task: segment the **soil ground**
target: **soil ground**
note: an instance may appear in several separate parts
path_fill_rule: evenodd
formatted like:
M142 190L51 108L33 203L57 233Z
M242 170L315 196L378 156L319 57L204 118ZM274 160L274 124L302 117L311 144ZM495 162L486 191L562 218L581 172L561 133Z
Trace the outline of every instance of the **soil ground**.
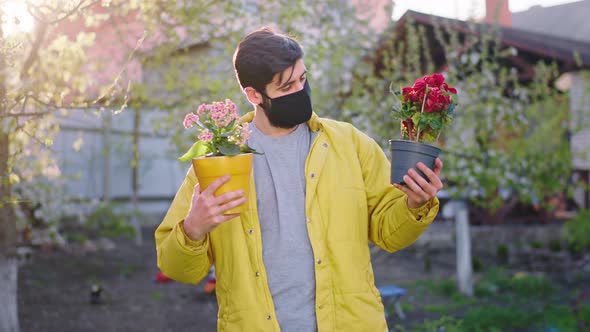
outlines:
M140 247L134 245L133 241L123 239L115 240L116 248L111 250L101 250L89 253L79 250L36 251L30 260L24 263L19 270L19 313L22 332L63 332L98 331L102 332L197 331L216 331L216 319L217 309L215 297L204 293L202 285L190 285L173 282L158 285L154 280L157 271L152 227L143 230L144 245ZM432 271L424 272L424 260L416 256L411 249L392 254L377 252L373 258L377 286L393 283L400 285L410 285L419 280L435 281L450 277L454 272L454 252L440 253L432 257ZM421 304L434 303L444 306L446 300L423 291L414 291L410 286L408 294L402 300L406 307L413 307L418 310L408 310L403 326L410 326L428 319L437 319L441 314L419 310ZM91 285L98 283L103 287L102 304L90 304Z

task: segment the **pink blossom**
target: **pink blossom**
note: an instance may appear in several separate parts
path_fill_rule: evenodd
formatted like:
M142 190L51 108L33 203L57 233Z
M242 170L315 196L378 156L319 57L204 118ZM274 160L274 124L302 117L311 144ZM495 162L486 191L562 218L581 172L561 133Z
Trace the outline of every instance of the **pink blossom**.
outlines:
M188 113L185 117L183 121L183 126L187 129L192 127L199 121L199 117L193 113Z
M251 130L249 130L249 123L245 123L241 125L241 127L237 130L239 130L238 134L239 138L236 143L239 145L241 145L245 144L247 140L251 137Z
M237 112L237 107L230 99L226 99L225 101L225 105L229 112L230 117L233 119L238 119L239 117L238 113Z
M209 105L205 104L201 104L198 108L197 110L197 114L200 116L202 116L204 112L209 110Z
M198 137L198 139L202 141L207 142L211 141L213 139L213 135L210 131L206 130L204 130Z
M227 118L229 111L225 106L226 105L222 102L215 102L212 104L212 108L210 112L211 118L214 123L217 127L223 127L227 125L231 120L228 121Z

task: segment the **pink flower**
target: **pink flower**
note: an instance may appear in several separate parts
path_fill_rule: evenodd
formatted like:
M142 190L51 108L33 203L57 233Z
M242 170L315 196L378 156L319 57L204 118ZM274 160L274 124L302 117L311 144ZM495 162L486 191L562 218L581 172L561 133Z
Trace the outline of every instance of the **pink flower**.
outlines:
M226 109L228 110L229 114L231 117L236 119L240 117L239 116L237 112L237 107L230 99L226 99L225 102Z
M213 139L213 135L210 131L206 130L204 130L198 137L198 139L202 141L207 142L211 141Z
M209 105L205 104L201 104L198 108L197 110L197 114L200 116L202 116L204 112L209 110Z
M199 117L193 113L188 113L185 117L183 121L183 126L187 129L192 127L199 121Z
M238 139L236 140L236 144L240 145L244 145L246 142L251 136L251 130L249 130L249 123L245 123L238 127Z

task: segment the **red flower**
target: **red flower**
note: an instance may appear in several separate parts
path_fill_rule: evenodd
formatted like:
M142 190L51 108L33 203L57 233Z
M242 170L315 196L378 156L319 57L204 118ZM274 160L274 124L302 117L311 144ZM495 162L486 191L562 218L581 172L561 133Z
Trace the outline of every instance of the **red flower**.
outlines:
M457 90L454 88L449 87L446 83L442 83L444 84L442 86L444 90L448 92L453 94L457 94Z
M425 78L418 78L414 83L413 87L414 91L418 92L422 92L425 91L427 84Z
M450 104L451 100L449 96L445 94L438 88L432 88L428 96L424 105L424 111L431 113L436 112L440 112L446 109L446 107Z
M443 75L438 73L436 73L429 76L425 76L424 78L428 86L432 88L440 88L440 86L444 83L444 79L445 80Z
M413 88L411 87L403 87L402 90L402 94L405 96L409 95L413 90Z

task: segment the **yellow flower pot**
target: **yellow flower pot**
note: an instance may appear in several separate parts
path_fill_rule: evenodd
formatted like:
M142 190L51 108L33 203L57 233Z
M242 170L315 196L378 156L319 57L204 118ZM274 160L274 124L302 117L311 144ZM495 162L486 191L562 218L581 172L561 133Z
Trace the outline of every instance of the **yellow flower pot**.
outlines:
M225 214L238 213L248 210L248 199L250 178L252 167L252 153L247 153L234 156L226 156L204 157L196 158L192 159L193 168L200 184L201 192L205 190L211 183L220 177L226 175L231 175L230 180L219 188L215 193L216 196L240 189L244 190L244 196L246 199L246 203L225 212Z

